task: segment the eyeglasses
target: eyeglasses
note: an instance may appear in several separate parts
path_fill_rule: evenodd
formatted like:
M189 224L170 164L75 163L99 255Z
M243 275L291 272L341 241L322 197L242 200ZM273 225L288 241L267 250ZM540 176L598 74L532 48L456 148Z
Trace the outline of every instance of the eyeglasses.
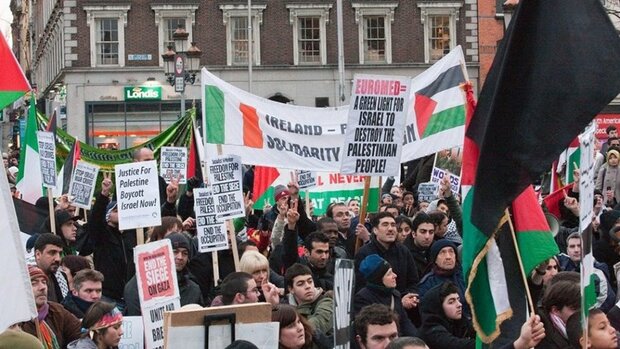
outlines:
M246 292L246 296L247 294L247 293L252 292L253 292L257 295L261 295L259 294L261 293L258 287L255 288L251 290L247 291Z

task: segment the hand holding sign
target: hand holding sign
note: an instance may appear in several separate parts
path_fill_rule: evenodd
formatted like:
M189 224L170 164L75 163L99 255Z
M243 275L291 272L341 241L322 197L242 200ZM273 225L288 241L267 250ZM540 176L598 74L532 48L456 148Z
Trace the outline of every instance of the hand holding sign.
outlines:
M450 182L450 174L446 173L440 181L440 196L444 198L451 197L452 193Z
M108 197L110 194L110 192L113 187L113 183L111 179L111 175L112 176L110 172L104 172L103 175L103 179L101 185L101 194L104 196Z

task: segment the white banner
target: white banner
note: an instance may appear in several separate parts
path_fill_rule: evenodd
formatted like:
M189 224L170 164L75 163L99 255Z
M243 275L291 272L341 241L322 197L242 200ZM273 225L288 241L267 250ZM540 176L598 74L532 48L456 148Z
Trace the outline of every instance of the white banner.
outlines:
M159 182L156 161L141 162L115 165L116 185L118 205L119 229L124 230L143 227L157 226L161 225L161 206L159 194Z
M597 142L594 136L596 126L593 121L586 129L583 134L579 136L581 154L580 155L580 165L579 171L580 173L579 186L580 230L583 233L592 222L594 197L594 162L595 146L594 142Z
M216 218L214 198L211 192L211 187L206 188L197 188L193 190L194 200L194 209L196 217L196 227L199 252L209 252L228 249L228 243L226 226L224 222Z
M186 184L187 178L187 165L188 153L187 148L181 147L162 147L160 151L160 175L169 183L172 178L179 178L179 184Z
M90 209L97 178L99 170L99 166L95 165L79 160L73 173L70 184L69 191L69 195L72 199L72 204L79 208Z
M217 218L223 220L241 217L245 217L244 198L242 188L242 165L240 157L233 155L222 155L216 157L210 158L208 162L208 169L209 181L214 199Z
M49 188L56 188L56 167L55 144L54 134L50 132L37 131L37 139L39 151L40 166L43 186Z
M349 107L348 119L341 173L345 174L368 175L390 175L394 176L400 174L400 162L406 114L408 110L411 79L406 77L374 75L356 75L351 98L352 103Z

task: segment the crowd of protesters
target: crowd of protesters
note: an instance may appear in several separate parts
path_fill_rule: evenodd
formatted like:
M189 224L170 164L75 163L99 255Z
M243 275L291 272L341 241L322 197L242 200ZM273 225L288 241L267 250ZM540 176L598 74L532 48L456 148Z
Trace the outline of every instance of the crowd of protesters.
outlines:
M273 206L254 211L252 199L253 167L247 167L244 176L246 217L235 222L235 236L240 257L239 270L235 270L232 250L218 251L219 280L215 280L211 253L198 253L193 206L193 189L203 186L201 178L190 178L182 194L176 179L167 184L160 176L159 188L163 225L147 229L146 242L168 239L172 245L182 305L195 304L204 307L266 302L273 306L272 320L280 324L280 348L332 348L334 333L334 284L335 260L340 257L354 260L356 280L352 293L353 302L351 346L359 348L476 348L476 342L471 310L465 300L466 288L460 257L463 229L461 205L458 193L453 193L447 176L440 180L438 198L429 202L418 200L417 185L429 181L433 163L430 156L408 163L401 184L390 178L383 184L379 211L360 220L361 200L330 203L324 216L315 216L302 198L295 182L275 187ZM33 321L18 324L0 336L0 347L6 343L25 343L20 348L93 348L116 348L122 335L122 316L141 315L133 253L137 243L136 230L120 231L114 180L105 173L88 217L81 216L65 195L55 205L55 235L48 218L28 241L26 249L35 253L28 270L38 312L38 325ZM581 299L580 288L581 236L578 230L579 204L579 186L574 185L560 202L559 225L555 237L561 253L538 266L527 278L537 309L511 338L504 339L503 348L618 348L615 328L620 328L620 305L616 296L620 255L620 207L615 206L620 194L618 137L615 129L608 129L609 138L596 156L598 166L594 207L594 243L596 294L596 310L590 311L587 337L581 331ZM4 165L9 181L14 184L16 176L16 158L3 154ZM135 152L134 161L154 160L153 151L144 148ZM251 343L237 340L231 347L256 347ZM36 203L45 209L46 198ZM18 329L40 338L28 337Z

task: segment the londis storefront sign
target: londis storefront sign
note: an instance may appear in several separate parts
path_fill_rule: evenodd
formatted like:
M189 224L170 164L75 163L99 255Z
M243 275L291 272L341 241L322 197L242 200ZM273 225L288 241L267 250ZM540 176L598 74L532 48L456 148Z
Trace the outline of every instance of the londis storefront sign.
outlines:
M162 90L161 86L134 86L129 87L124 87L124 91L125 101L160 101L162 94Z

